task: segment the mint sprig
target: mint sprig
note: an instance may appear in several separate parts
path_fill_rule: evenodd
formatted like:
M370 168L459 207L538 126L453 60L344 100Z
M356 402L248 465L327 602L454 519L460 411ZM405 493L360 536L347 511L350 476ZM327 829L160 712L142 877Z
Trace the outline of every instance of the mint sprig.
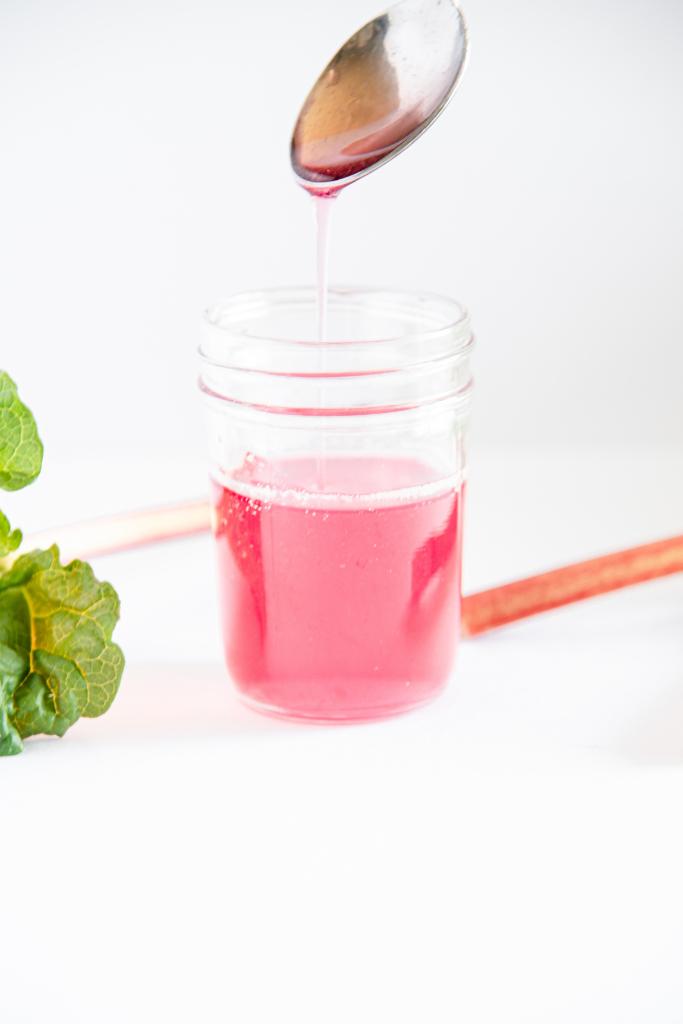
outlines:
M0 371L0 488L9 491L14 491L22 488L33 482L39 474L42 466L43 448L32 413L19 399L16 386L7 373Z
M20 546L21 532L11 529L7 519L0 511L0 756L21 752L24 738L40 733L61 736L81 717L96 717L108 710L118 690L124 666L123 654L111 637L119 616L119 599L112 585L97 580L89 564L76 560L62 566L57 546L21 555L9 566L7 557ZM16 386L6 373L0 371L0 488L13 491L33 482L41 470L43 449L31 411L18 398Z
M22 537L21 531L17 529L12 529L6 516L0 511L0 559L14 551L19 547Z

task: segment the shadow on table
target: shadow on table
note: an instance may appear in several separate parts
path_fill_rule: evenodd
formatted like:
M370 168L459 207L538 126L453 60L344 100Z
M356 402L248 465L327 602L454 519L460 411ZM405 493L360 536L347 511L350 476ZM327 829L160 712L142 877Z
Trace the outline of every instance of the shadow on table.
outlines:
M681 684L660 695L650 708L641 715L638 720L620 739L616 746L617 752L630 760L644 764L663 765L683 764L683 679Z
M252 711L240 703L235 691L222 666L207 664L191 665L131 665L125 673L118 696L111 709L99 719L83 720L74 727L71 739L113 741L205 739L283 731L297 726Z

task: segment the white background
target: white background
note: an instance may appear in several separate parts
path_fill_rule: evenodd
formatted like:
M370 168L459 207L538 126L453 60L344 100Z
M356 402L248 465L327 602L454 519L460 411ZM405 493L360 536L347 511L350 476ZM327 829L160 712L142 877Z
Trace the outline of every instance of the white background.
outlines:
M107 717L77 725L64 741L38 740L0 766L0 1016L4 1024L157 1022L519 1024L677 1024L683 1019L683 826L683 578L673 578L553 613L462 645L456 680L441 702L402 720L359 728L322 729L271 722L241 709L224 678L214 604L210 542L204 539L96 561L123 597L120 639L129 660L120 695ZM452 294L470 307L479 343L465 570L467 591L605 550L680 532L683 519L683 315L681 302L683 9L678 1L479 2L466 8L473 44L470 65L452 107L416 147L339 199L333 226L332 277L341 282L425 288ZM194 381L200 310L210 301L237 289L312 280L313 222L307 199L289 180L286 143L298 105L327 56L376 9L359 0L342 3L0 0L0 358L36 411L48 453L40 482L1 504L26 529L203 492L203 435Z
M194 354L201 310L211 301L243 288L313 280L312 205L289 177L288 140L297 109L324 62L353 29L376 12L369 0L264 0L252 4L229 0L2 0L0 7L0 202L2 206L0 352L40 411L45 438L57 445L158 439L169 447L200 442L201 428L194 398ZM475 440L492 443L681 443L683 439L681 255L683 232L683 146L681 128L683 9L677 0L572 0L475 0L466 10L472 38L471 61L451 108L416 147L341 198L332 228L332 279L348 283L427 288L455 296L469 305L478 339Z

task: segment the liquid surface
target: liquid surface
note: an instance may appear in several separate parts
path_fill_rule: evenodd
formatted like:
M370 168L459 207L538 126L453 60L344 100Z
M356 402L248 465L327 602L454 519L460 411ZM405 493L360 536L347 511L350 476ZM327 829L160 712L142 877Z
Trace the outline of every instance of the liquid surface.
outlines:
M213 495L225 652L228 669L245 698L262 709L289 716L327 720L381 717L419 705L434 696L445 683L452 668L459 625L460 594L461 492L428 485L429 468L408 460L352 459L326 459L323 490L314 459L269 464L249 459L230 483L213 481ZM382 484L375 494L367 490L374 479Z

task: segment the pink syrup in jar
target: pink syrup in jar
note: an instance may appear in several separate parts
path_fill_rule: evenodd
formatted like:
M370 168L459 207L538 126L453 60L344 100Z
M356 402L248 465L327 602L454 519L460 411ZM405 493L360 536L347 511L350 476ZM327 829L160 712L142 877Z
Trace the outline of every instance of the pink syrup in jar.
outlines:
M213 480L214 531L217 545L223 632L227 667L244 700L264 711L289 717L323 721L368 719L387 716L419 706L434 697L446 683L453 667L459 628L463 488L455 481L434 482L434 470L414 460L370 457L326 458L323 478L316 458L267 463L248 455L243 466L226 481Z

